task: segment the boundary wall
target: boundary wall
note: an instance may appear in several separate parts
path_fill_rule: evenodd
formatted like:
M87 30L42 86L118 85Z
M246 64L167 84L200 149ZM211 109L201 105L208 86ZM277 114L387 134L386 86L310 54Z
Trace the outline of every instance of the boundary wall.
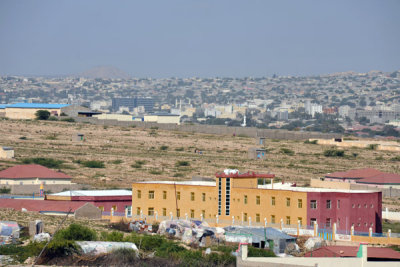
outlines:
M269 139L305 140L308 139L321 139L340 138L342 134L333 134L314 132L304 132L269 129L260 129L253 127L232 127L216 125L186 124L179 125L173 124L167 124L147 122L133 121L102 120L91 117L73 117L74 120L78 122L109 126L114 126L131 127L134 125L135 127L147 129L154 128L171 131L194 132L198 133L222 135L230 135L250 137L254 138L259 137L265 137Z

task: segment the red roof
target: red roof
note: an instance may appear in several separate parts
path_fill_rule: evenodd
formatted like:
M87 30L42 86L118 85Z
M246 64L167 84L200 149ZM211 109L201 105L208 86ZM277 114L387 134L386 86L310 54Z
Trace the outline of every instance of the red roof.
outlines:
M71 177L61 172L52 170L40 165L32 164L28 165L20 165L8 168L8 169L1 171L0 172L0 178L13 179L17 179L38 178L42 178L71 179Z
M311 252L307 252L304 257L356 257L359 247L355 246L325 246L327 247L322 247ZM393 259L400 259L400 253L394 250L389 248L375 247L367 247L367 257L370 258Z
M365 178L358 181L356 182L358 183L377 184L400 184L400 175L392 173L382 173L371 177Z
M374 176L381 173L383 173L378 170L371 168L367 168L363 169L354 169L347 171L343 172L339 172L329 173L325 175L325 177L332 178L337 178L358 179L365 178Z
M239 173L239 172L227 174L224 172L220 173L217 173L215 174L217 178L273 178L276 176L273 174L266 174L251 172L243 173Z
M400 184L400 174L388 173L382 172L378 170L370 168L364 169L357 169L351 170L344 172L336 172L324 175L328 178L349 179L357 179L356 183L373 184Z
M1 199L0 204L0 208L9 208L21 211L22 208L24 208L28 211L43 212L43 211L58 212L68 212L71 207L73 213L79 208L87 203L82 202L62 201L43 200L13 199Z

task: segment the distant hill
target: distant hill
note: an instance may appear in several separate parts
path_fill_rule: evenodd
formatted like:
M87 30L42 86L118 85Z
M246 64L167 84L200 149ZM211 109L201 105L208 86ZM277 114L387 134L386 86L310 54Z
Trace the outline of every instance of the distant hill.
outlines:
M115 67L111 66L99 66L92 68L81 73L76 76L81 77L82 77L94 79L96 78L109 79L128 79L131 77L127 73Z

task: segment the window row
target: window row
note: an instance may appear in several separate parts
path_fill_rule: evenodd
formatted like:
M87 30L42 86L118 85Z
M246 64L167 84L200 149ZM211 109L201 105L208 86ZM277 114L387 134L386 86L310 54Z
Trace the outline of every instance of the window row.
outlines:
M316 209L318 208L318 204L317 200L310 200L310 208L312 209ZM331 209L332 207L332 200L326 200L326 209ZM341 203L340 200L337 200L337 209L341 209L340 208ZM368 204L364 204L364 208L368 208ZM356 206L356 204L352 204L352 208L355 208ZM372 204L370 204L370 208L374 208L374 205ZM361 204L358 204L358 208L361 208Z
M151 190L149 191L148 192L148 199L155 199L155 191ZM190 192L190 199L191 201L195 201L196 197L195 196L195 192ZM140 199L142 198L142 192L141 190L137 190L137 198ZM176 193L176 199L179 200L181 199L181 193L182 192L178 191ZM204 203L206 200L206 193L202 193L201 198L201 199ZM167 199L167 191L163 191L162 195L162 199Z
M271 197L271 202L270 202L272 206L276 206L277 203L276 198L277 197ZM303 206L303 201L302 199L298 199L297 202L297 206L298 208L302 208ZM261 198L260 196L256 196L255 203L257 205L261 205ZM287 207L291 207L291 198L286 198L286 205ZM248 196L244 194L243 203L247 205L248 203ZM237 200L240 201L240 199Z

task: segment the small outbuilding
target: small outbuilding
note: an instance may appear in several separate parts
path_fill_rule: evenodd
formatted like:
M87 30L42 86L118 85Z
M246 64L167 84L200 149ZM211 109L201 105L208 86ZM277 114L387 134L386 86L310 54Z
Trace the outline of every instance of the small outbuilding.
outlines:
M85 135L82 133L75 133L77 134L73 134L72 137L72 141L81 142L85 141Z
M256 159L263 160L266 156L266 150L262 148L250 148L248 151L248 158L251 159Z
M12 147L8 147L4 146L2 147L0 147L0 158L3 159L10 159L14 158L14 149Z

